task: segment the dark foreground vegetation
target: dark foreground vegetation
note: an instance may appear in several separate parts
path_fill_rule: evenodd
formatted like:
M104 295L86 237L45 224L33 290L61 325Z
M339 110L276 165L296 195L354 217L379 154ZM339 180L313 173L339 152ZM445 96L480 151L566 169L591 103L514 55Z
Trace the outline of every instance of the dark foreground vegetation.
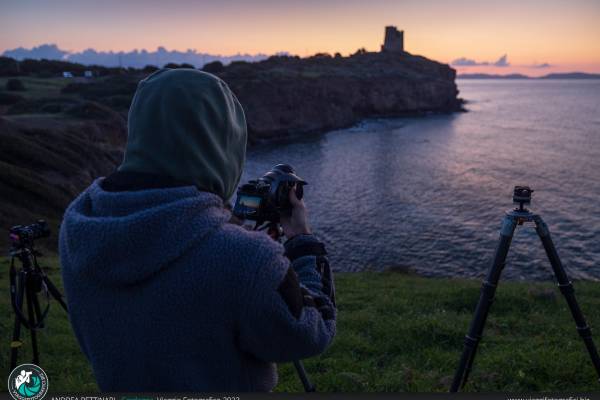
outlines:
M306 368L320 391L338 392L353 391L447 391L463 345L463 341L479 292L480 282L470 280L428 279L396 272L337 273L338 315L338 334L333 345L322 356L304 361ZM597 377L572 321L567 307L557 289L549 283L501 283L500 285L467 391L567 391L599 391ZM90 392L97 390L91 371L75 340L66 315L57 305L53 303L46 328L40 333L41 365L49 374L51 392L85 391ZM8 376L10 337L13 323L8 290L8 261L1 260L0 268L0 376ZM576 282L577 296L590 325L600 331L600 284L593 282ZM292 365L281 365L278 391L302 391L301 387ZM56 259L49 258L51 279L60 284L60 276ZM30 361L30 336L24 336L25 355L19 360ZM6 380L0 380L0 391L6 390ZM142 340L144 333L132 332Z
M90 66L50 60L16 60L0 56L0 233L13 224L30 223L39 218L46 218L55 231L65 208L76 195L96 178L110 173L120 163L126 136L127 112L138 82L157 68L150 66L143 69L127 69ZM451 112L460 108L454 70L447 65L409 54L371 53L360 51L349 57L333 56L322 54L307 58L276 56L257 63L235 62L225 66L218 62L207 64L204 69L221 77L231 86L245 109L249 130L249 144L290 138L311 133L349 126L364 118L434 112ZM5 243L4 235L0 235L0 247ZM192 66L171 64L172 68ZM64 71L74 77L63 78Z

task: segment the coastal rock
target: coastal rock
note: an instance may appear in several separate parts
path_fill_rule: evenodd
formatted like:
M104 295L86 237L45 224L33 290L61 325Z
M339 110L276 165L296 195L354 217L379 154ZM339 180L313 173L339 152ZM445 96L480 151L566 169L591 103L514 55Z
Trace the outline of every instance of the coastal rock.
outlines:
M129 104L139 81L145 77L148 71L132 70L90 80L82 79L67 81L60 78L46 78L49 66L67 68L67 63L56 64L30 60L27 64L29 73L22 78L29 89L21 95L0 91L0 191L2 198L0 210L0 228L5 229L13 224L30 223L39 218L45 218L56 228L67 204L96 177L108 174L120 163L126 139L126 121ZM332 56L321 54L307 58L276 56L257 63L234 62L227 66L210 64L206 67L226 81L238 97L245 110L249 129L249 144L288 139L310 133L326 131L350 126L365 118L378 117L393 117L433 112L450 112L462 109L455 81L455 71L447 65L409 54L388 52L374 53L360 51L350 57ZM35 72L38 67L43 71L37 77ZM103 73L112 72L104 68Z
M224 68L218 75L229 84L240 100L246 112L251 142L287 138L305 133L324 131L350 126L365 118L378 117L393 117L431 112L450 112L462 109L455 81L455 70L446 65L406 53L368 53L364 52L348 57L332 57L324 55L301 59L293 57L276 57L254 64L238 62Z

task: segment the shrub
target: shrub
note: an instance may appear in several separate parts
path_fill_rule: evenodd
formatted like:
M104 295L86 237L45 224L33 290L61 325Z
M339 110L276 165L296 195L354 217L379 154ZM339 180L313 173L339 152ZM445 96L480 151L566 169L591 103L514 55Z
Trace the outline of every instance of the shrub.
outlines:
M366 54L368 53L366 49L363 47L361 48L360 48L351 56L354 56Z
M164 68L176 69L179 68L186 68L193 69L196 68L192 65L188 63L177 64L175 63L169 63L164 66Z
M202 70L209 73L217 73L221 72L225 69L224 68L223 64L219 61L216 61L205 64L202 69Z
M11 78L13 79L9 79L6 83L6 90L11 91L24 91L26 90L25 86L21 80L16 78Z
M129 95L119 94L121 95L116 95L103 98L100 100L102 104L108 105L111 109L115 110L124 111L128 110L131 104L133 95Z
M64 87L61 91L61 93L70 94L78 94L82 97L89 100L97 100L101 98L117 95L128 95L133 96L136 90L138 82L138 78L132 75L115 75L106 78L100 79L90 83L84 83L74 82Z
M66 110L67 114L77 118L90 119L108 119L112 118L116 114L110 109L100 104L94 102L88 101L76 104L70 107Z
M147 65L141 70L145 73L150 74L158 70L159 69L157 66L151 65Z
M19 70L18 63L19 62L14 59L7 57L0 57L0 76L14 76L19 75Z
M6 112L8 114L27 114L50 113L57 113L61 112L70 105L76 103L77 101L73 99L63 98L42 98L38 99L23 99L10 107Z
M0 91L0 105L12 105L17 103L24 99L23 98L23 97L16 94L4 92L5 91Z

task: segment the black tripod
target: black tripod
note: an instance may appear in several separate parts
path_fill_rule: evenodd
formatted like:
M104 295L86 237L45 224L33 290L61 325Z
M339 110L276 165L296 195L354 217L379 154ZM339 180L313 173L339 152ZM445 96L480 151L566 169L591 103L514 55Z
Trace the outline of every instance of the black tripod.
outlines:
M305 392L315 392L316 388L311 382L303 365L300 360L293 361L293 363L298 375L301 382L304 388ZM267 233L272 238L277 241L281 241L282 232L280 227L278 223L273 222L269 222L265 225L261 227L259 222L257 222L253 230L262 230L267 229Z
M546 224L539 215L535 214L524 208L524 204L529 204L532 190L527 187L516 186L514 200L520 207L506 213L502 223L499 242L491 269L483 283L479 300L468 333L465 338L464 348L450 391L456 392L465 385L472 367L478 344L481 339L484 327L505 262L516 226L521 225L525 222L533 222L551 265L560 290L567 302L578 331L588 351L595 368L600 378L600 358L593 341L590 328L587 324L574 295L574 288L567 275L558 255Z
M12 306L15 313L15 319L11 346L10 370L16 367L18 352L23 343L20 339L21 333L21 325L30 330L33 356L33 364L39 364L39 353L37 341L37 330L44 328L44 321L48 313L50 304L50 295L67 311L67 306L63 299L61 294L37 263L37 253L33 247L33 240L38 237L38 232L31 230L32 225L27 227L12 227L10 237L12 241L10 275L10 293ZM38 297L39 292L44 292L47 300L46 308L42 311ZM15 258L21 261L22 267L18 272L15 266ZM27 307L27 317L23 309L25 299Z

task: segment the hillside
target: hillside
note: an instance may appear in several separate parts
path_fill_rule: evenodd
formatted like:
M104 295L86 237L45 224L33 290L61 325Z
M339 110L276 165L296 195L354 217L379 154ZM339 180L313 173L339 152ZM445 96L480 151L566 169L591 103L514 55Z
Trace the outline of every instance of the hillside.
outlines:
M19 63L7 58L0 59L0 124L0 230L18 223L28 223L38 218L47 218L55 228L67 203L96 177L109 174L120 161L126 137L126 121L128 108L138 81L156 69L151 67L140 70L86 66L55 61L23 61ZM433 112L450 112L462 109L455 81L455 71L447 65L409 54L371 53L360 51L349 57L333 57L323 54L307 58L277 56L258 63L234 62L227 66L217 63L207 64L204 68L225 80L240 99L247 116L250 144L276 140L284 140L306 134L350 126L365 118L409 115ZM85 70L92 70L96 76L89 79L80 77ZM72 72L77 78L61 78L62 71Z

